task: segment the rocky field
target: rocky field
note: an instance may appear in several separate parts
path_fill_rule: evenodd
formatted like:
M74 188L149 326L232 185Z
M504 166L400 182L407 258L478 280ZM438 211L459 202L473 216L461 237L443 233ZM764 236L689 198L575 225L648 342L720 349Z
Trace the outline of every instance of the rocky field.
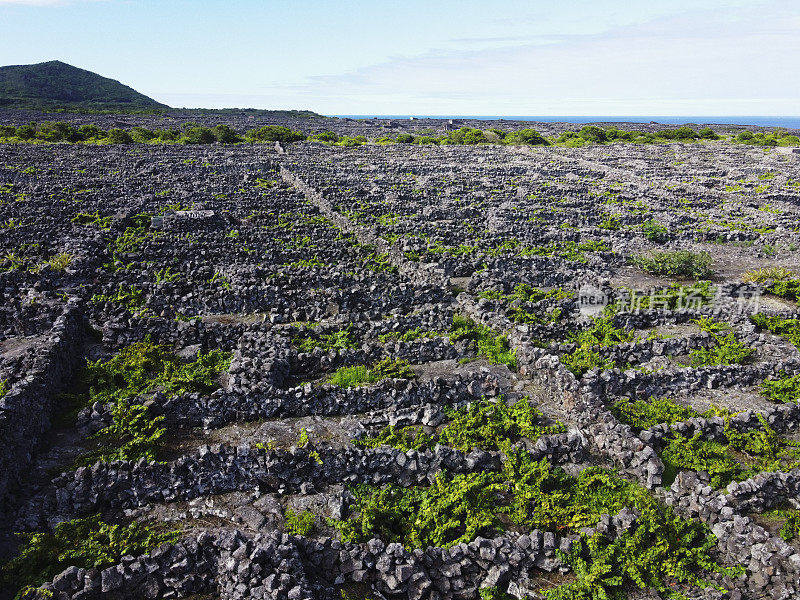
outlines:
M788 599L800 596L800 274L800 155L780 149L718 143L550 147L373 145L345 148L304 141L288 145L0 145L0 488L0 562L6 562L1 597L81 599L205 598L307 598Z

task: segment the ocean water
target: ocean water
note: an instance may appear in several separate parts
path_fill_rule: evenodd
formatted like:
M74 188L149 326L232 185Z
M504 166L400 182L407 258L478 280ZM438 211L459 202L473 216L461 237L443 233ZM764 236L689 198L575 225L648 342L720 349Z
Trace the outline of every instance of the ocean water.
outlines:
M654 121L660 124L672 125L681 124L724 124L747 125L767 127L780 127L790 129L800 129L800 117L738 116L519 116L515 115L497 116L455 115L330 115L357 119L378 117L376 118L407 119L411 116L418 119L430 118L439 119L509 120L514 121L585 123L614 122L637 123L649 123Z

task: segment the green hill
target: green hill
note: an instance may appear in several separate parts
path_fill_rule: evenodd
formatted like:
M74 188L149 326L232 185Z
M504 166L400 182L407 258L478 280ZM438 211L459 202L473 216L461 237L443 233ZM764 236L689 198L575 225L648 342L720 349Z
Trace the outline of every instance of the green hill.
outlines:
M23 108L89 108L150 109L167 108L167 106L156 101L115 80L57 61L52 61L29 65L0 66L0 107Z

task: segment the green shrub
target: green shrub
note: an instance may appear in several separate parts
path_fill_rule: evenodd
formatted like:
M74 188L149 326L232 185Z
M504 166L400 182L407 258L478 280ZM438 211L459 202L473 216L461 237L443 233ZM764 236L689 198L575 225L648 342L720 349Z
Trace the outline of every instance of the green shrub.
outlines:
M52 533L26 533L18 534L23 540L18 555L3 567L3 573L7 582L15 589L41 585L68 567L73 566L86 569L106 567L118 563L123 556L144 554L164 543L177 541L179 532L133 522L126 526L106 523L97 515L58 523Z
M372 384L389 378L400 379L412 379L415 375L409 367L407 361L385 358L370 367L359 365L340 368L331 375L327 382L342 388L357 387Z
M718 135L710 128L706 127L701 129L697 132L700 139L715 140L719 139L719 135Z
M621 421L638 430L644 430L659 424L681 422L700 415L691 408L679 404L667 398L653 399L648 401L639 399L635 400L627 398L621 398L612 405L612 413Z
M290 143L305 140L306 136L300 132L292 130L286 127L280 126L268 125L260 128L248 131L245 135L245 139L250 142L279 142Z
M676 283L671 284L666 288L655 290L649 294L634 293L630 299L630 309L663 309L674 310L684 308L698 308L710 304L715 297L716 291L709 281L700 281L688 286Z
M776 380L766 380L761 383L761 393L772 401L780 403L795 403L800 402L800 373L790 377L784 374Z
M539 145L545 146L549 145L548 141L537 131L531 128L526 128L509 133L503 138L504 142L508 144Z
M457 314L453 316L453 321L449 335L450 342L454 343L461 340L467 340L475 349L479 355L496 364L504 364L512 370L516 369L516 351L510 349L508 338L504 335L497 335L487 326L477 323L467 317Z
M291 509L287 509L284 515L286 532L293 535L307 536L315 529L315 516L309 511L296 512Z
M309 136L307 139L311 141L318 141L326 143L335 143L339 141L339 137L336 133L329 131L326 131L318 133Z
M112 406L112 423L93 436L104 441L102 446L75 461L75 467L93 464L97 461L109 462L114 461L129 461L143 459L150 461L156 460L158 450L162 443L166 429L160 426L164 420L163 416L154 417L146 406L138 404L131 404L127 401L121 401Z
M646 239L659 244L664 243L669 240L669 236L668 229L653 219L650 219L642 224L641 228L642 232Z
M770 317L762 313L758 313L750 317L752 322L761 329L766 329L775 334L780 335L796 347L800 348L800 319L784 319L779 316L774 316Z
M424 330L420 327L419 327L402 332L395 331L384 334L378 335L379 342L384 344L391 341L410 342L419 339L431 338L441 336L441 333L434 331Z
M779 532L780 537L788 542L800 537L800 510L794 509L777 509L764 514L766 516L774 518L786 519Z
M122 129L117 128L113 128L108 131L105 140L110 143L115 144L129 144L134 142L130 134L126 131Z
M656 252L649 256L640 255L632 259L635 265L652 274L662 276L684 276L699 279L708 279L713 273L711 269L712 259L708 252L672 251L670 252Z
M607 137L605 131L601 128L596 126L589 125L582 127L578 134L579 137L591 143L602 143L607 141Z
M307 352L312 352L315 348L319 348L326 352L333 350L337 350L354 349L358 347L357 341L353 336L352 327L350 325L343 329L325 334L317 335L308 333L292 338L292 344L296 346L300 351Z
M734 333L730 332L723 336L718 333L730 328L727 324L716 322L706 316L694 321L703 330L711 334L714 339L714 345L710 348L701 348L690 352L692 367L720 365L741 364L749 362L755 354L755 350L744 345L737 339Z
M231 357L229 353L213 350L205 354L199 352L195 361L186 363L173 354L167 346L155 344L147 337L144 341L138 342L124 348L108 360L89 361L82 377L90 387L90 401L105 403L132 399L160 387L169 396L195 392L206 394L218 388L217 377L230 366Z
M396 139L396 142L399 143L404 144L408 144L413 143L415 138L412 134L399 134Z

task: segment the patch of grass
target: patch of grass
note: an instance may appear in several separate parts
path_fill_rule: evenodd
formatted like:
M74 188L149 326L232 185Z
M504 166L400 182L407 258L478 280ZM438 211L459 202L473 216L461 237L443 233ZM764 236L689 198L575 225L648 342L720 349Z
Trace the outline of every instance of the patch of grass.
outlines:
M795 272L781 267L763 267L765 268L754 269L743 274L742 281L746 283L763 283L769 280L776 282L793 280L796 276Z
M723 438L718 440L705 440L700 433L690 438L671 430L666 437L660 455L666 467L665 483L670 483L677 471L683 469L709 472L712 486L721 488L733 481L741 481L763 471L786 470L800 466L800 442L794 442L776 434L763 417L759 416L761 428L741 433L733 426L731 420L734 414L723 409L713 408L701 414L691 408L683 406L669 399L663 398L649 401L621 399L611 409L619 419L636 430L643 430L662 423L671 424L697 417L710 418L716 416L724 418Z
M147 310L144 308L145 300L144 291L134 285L125 286L124 284L120 284L115 293L111 295L94 294L90 301L95 304L102 302L109 302L120 305L133 314L140 314Z
M693 417L699 416L697 412L690 408L679 404L667 398L653 399L647 401L639 399L635 400L627 398L621 398L614 403L611 410L614 415L623 422L639 430L643 430L662 423L673 423L687 420Z
M370 367L359 365L347 367L341 367L330 376L328 383L345 388L369 385L387 379L411 379L415 376L407 361L396 359L385 358Z
M70 267L75 258L74 254L63 252L51 257L47 260L47 264L51 270L58 272L62 272Z
M23 591L29 586L34 587L51 580L54 576L71 565L86 569L101 568L118 563L123 556L144 554L164 543L177 541L179 531L171 531L161 527L142 524L135 522L127 526L104 523L99 515L58 523L52 533L26 533L18 534L23 541L18 555L3 567L4 578L11 587Z
M786 519L779 532L781 538L788 542L800 537L800 510L794 509L776 509L763 514L765 516L780 519Z
M715 297L716 290L709 281L700 281L694 284L686 285L674 283L666 288L655 290L649 294L636 292L632 293L629 303L632 310L661 309L674 310L684 308L697 308L710 304Z
M633 263L646 272L660 276L684 276L699 279L707 279L714 274L711 269L712 261L711 256L707 252L675 251L653 253L649 256L640 255L633 258Z

